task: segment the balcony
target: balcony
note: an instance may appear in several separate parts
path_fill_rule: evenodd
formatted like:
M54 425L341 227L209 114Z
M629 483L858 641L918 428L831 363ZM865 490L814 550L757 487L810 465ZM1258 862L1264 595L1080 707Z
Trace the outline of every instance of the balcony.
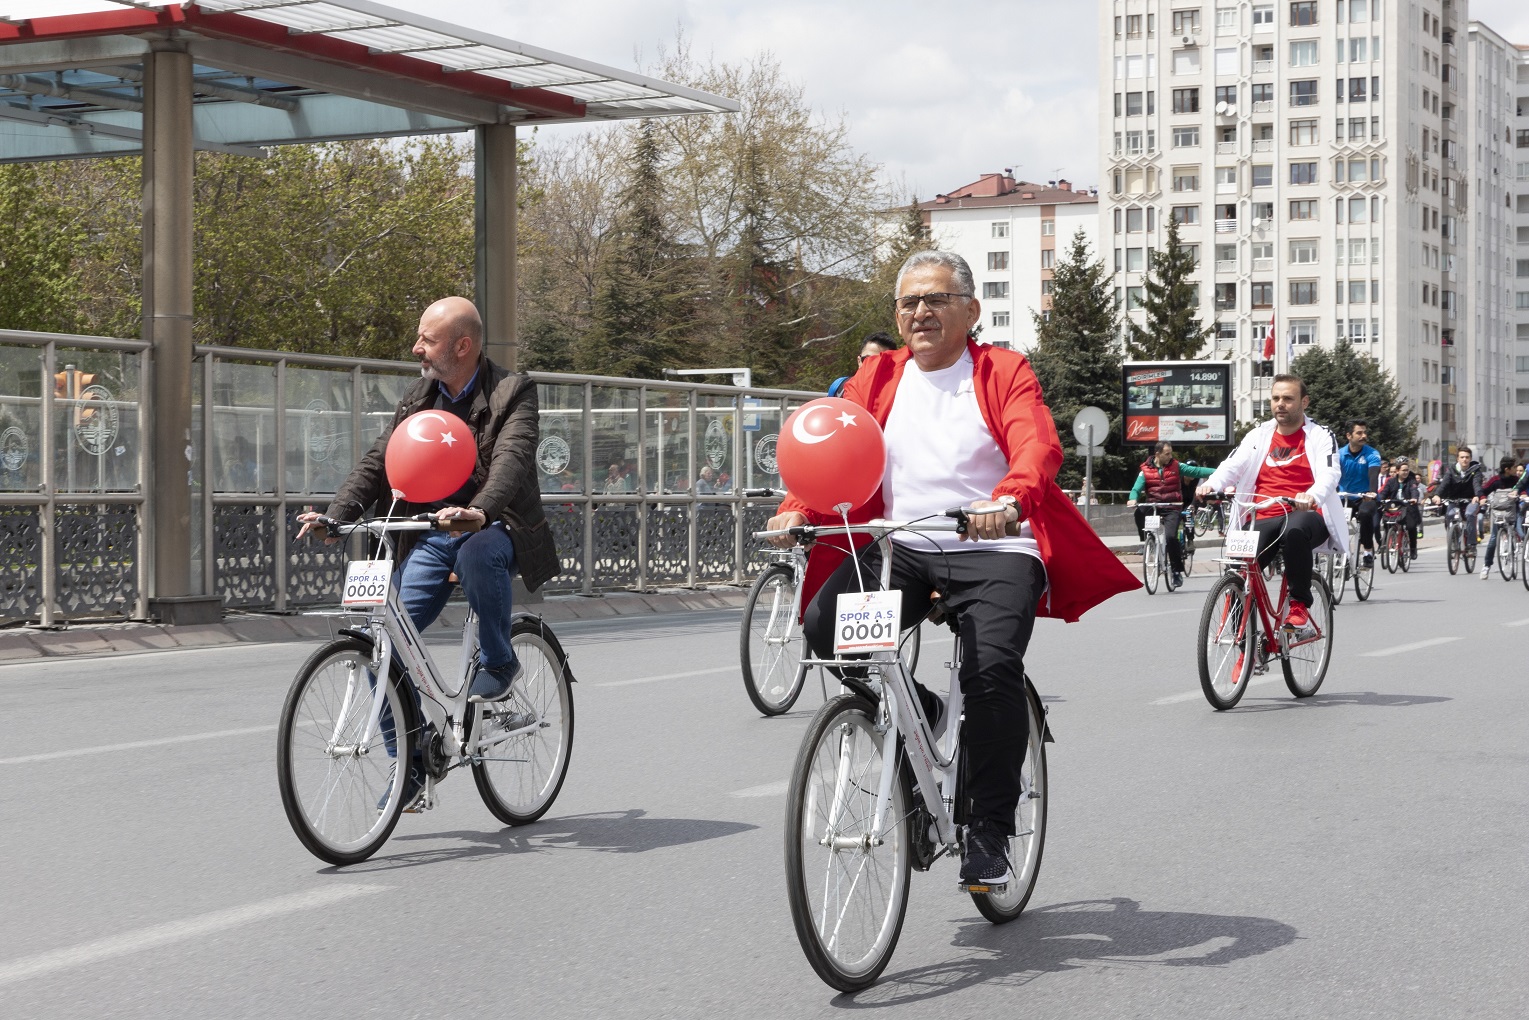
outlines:
M1252 267L1255 272L1272 271L1274 267L1274 260L1271 258L1256 258L1252 260Z
M1224 141L1216 143L1216 153L1219 155L1237 155L1237 143L1234 141Z
M1271 60L1255 60L1252 65L1254 74L1261 74L1272 73L1274 68L1274 62Z
M1274 148L1274 141L1271 137L1266 139L1254 139L1252 142L1252 151L1256 153L1261 152L1271 152Z
M1261 100L1253 102L1252 107L1252 112L1256 114L1259 113L1270 113L1274 112L1275 104L1273 100Z
M1235 273L1237 269L1237 264L1235 260L1222 260L1215 263L1215 270L1219 273Z
M1234 233L1237 228L1237 221L1234 219L1219 219L1215 221L1215 233Z

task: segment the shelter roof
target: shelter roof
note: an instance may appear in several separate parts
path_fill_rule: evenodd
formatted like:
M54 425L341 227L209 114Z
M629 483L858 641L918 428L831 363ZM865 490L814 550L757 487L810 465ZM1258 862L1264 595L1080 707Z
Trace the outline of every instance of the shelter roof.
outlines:
M481 125L587 122L737 111L733 100L361 0L50 0L14 0L0 18L0 163L137 153L142 141L143 59L153 45L185 46L194 62L196 147L261 156L262 146L461 131ZM63 6L69 13L34 16Z

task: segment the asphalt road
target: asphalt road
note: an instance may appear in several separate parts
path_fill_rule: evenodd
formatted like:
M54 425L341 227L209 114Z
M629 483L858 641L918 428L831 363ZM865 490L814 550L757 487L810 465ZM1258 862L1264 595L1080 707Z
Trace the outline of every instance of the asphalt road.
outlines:
M275 721L288 683L310 646L273 644L0 666L0 855L5 871L0 947L0 1015L15 1017L816 1017L856 1010L907 1017L1521 1018L1529 1014L1529 705L1520 650L1529 627L1529 595L1520 584L1448 576L1435 550L1407 576L1381 575L1372 602L1339 607L1330 673L1318 697L1296 703L1276 677L1253 688L1234 712L1213 713L1198 692L1192 645L1209 574L1175 594L1120 596L1077 625L1039 624L1028 661L1052 720L1050 831L1037 892L1022 920L994 929L956 889L953 862L918 875L898 951L880 984L856 996L834 995L805 964L786 909L781 851L785 780L807 721L822 699L813 685L790 716L762 720L745 699L736 666L738 613L698 613L558 625L578 675L576 740L569 782L546 819L518 830L494 822L463 775L446 782L438 810L405 819L370 863L337 871L308 856L280 811L274 772ZM947 638L926 633L924 677Z

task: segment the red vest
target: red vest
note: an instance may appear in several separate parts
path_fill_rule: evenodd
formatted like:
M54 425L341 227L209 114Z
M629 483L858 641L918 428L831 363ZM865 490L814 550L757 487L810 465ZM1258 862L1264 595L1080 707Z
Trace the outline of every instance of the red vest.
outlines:
M1179 504L1183 503L1182 482L1178 460L1172 460L1165 468L1159 468L1154 459L1150 459L1140 466L1145 480L1145 493L1148 501L1162 503L1172 503Z

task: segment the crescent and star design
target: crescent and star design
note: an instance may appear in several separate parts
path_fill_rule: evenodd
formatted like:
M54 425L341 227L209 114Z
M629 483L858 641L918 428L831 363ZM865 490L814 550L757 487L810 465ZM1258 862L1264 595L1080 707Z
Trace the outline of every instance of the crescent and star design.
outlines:
M797 441L807 445L814 445L825 441L837 433L838 428L821 435L807 431L806 420L812 412L808 414L798 414L792 424L792 435ZM856 416L844 411L836 419L843 427L856 426Z
M421 411L410 417L407 426L407 432L411 438L420 442L428 443L435 441L422 434L420 430L428 419L433 420L444 428L449 428L448 422L444 416L434 411ZM440 434L439 442L450 447L457 441L452 432L443 430Z

